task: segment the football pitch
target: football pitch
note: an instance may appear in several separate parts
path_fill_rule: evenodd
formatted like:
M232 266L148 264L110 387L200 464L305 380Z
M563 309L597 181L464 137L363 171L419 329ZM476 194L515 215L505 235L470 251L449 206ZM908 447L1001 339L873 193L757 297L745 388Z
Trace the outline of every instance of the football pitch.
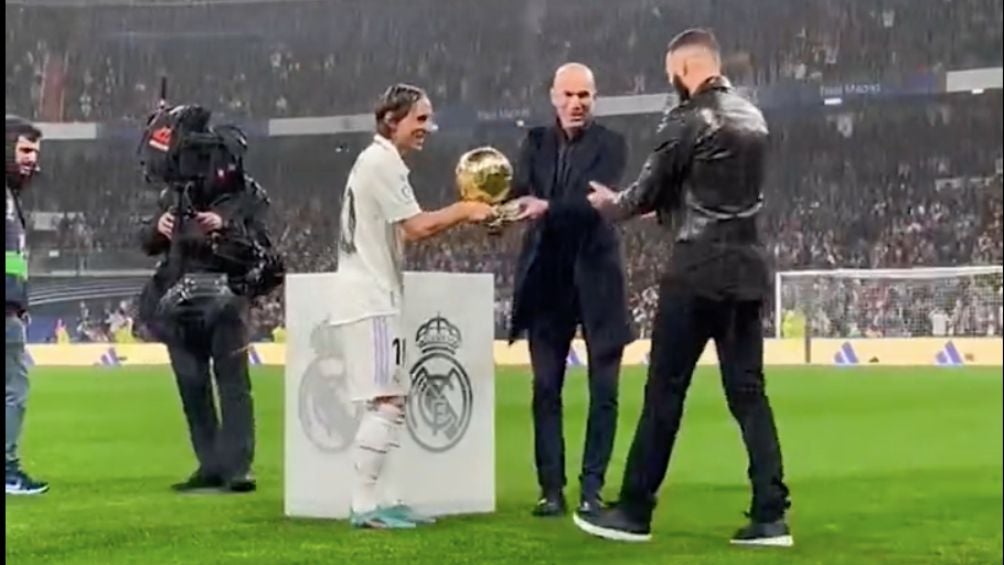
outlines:
M537 496L533 463L528 370L503 368L497 372L497 512L492 515L450 518L414 531L354 531L341 522L285 518L282 500L282 369L258 368L252 375L259 433L255 465L260 491L250 495L175 495L167 486L186 477L194 467L180 405L168 368L121 367L84 369L35 368L23 447L26 470L51 483L52 491L40 497L6 497L6 559L7 563L334 563L723 563L1002 563L1002 372L1000 368L775 368L768 371L768 389L778 422L793 505L789 519L797 545L791 549L733 548L727 542L748 503L744 453L737 427L727 411L716 370L702 368L695 377L669 476L661 491L651 544L620 544L587 537L569 519L537 519L528 513ZM615 499L642 397L644 370L631 368L623 371L616 451L608 474L607 499ZM573 370L565 387L565 418L570 499L575 501L587 402L584 374Z

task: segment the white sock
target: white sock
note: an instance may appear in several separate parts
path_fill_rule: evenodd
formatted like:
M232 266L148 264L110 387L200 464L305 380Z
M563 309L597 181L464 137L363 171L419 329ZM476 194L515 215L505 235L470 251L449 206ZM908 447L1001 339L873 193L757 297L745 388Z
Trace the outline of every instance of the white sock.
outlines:
M390 507L403 504L398 482L398 471L401 466L400 434L399 433L394 442L389 445L389 449L387 454L383 475L382 473L378 487L381 492L384 507ZM398 418L398 430L403 430L405 423L403 411Z
M375 510L380 502L377 490L377 484L384 472L385 465L391 445L396 445L399 428L398 424L400 408L388 403L381 403L368 409L363 413L353 446L353 455L355 478L353 487L351 507L354 513L365 513Z

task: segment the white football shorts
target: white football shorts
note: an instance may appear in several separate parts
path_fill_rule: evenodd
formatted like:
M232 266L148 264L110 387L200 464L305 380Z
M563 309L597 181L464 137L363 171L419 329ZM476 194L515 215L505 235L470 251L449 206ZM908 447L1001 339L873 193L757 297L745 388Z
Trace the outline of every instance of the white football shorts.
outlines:
M356 402L366 402L380 397L407 396L411 384L405 365L405 341L402 331L403 326L399 314L369 317L336 326L347 379L350 398Z

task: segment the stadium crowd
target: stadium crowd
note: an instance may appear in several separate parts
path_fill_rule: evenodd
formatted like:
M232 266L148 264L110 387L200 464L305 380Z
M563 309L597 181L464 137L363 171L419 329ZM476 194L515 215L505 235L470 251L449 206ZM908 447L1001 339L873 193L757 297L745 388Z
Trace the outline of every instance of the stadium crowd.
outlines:
M6 2L7 103L30 117L51 121L104 121L145 116L156 96L158 76L169 75L172 96L225 110L232 116L308 116L365 112L390 76L424 85L441 104L501 108L525 107L545 100L550 74L558 64L575 58L593 66L601 80L601 89L610 94L662 92L665 84L661 55L669 33L683 23L713 27L723 39L729 73L742 83L767 84L791 79L830 84L903 80L917 73L999 65L1002 57L1001 21L1004 9L998 0L885 0L868 4L856 1L728 0L514 0L493 3L462 0L390 0L374 3L339 0L296 0L294 10L290 1L164 5L131 3L125 8L114 1L73 7L46 7L44 2Z
M899 80L920 72L1000 65L1002 4L996 0L888 0L866 6L850 0L746 2L742 0L674 1L528 0L500 4L437 0L437 17L429 18L429 0L390 0L377 7L360 2L301 0L293 17L281 17L289 2L163 7L118 6L57 9L14 3L6 4L7 110L46 121L112 121L145 115L151 107L157 76L168 74L172 99L204 103L228 117L263 118L362 113L391 77L425 85L440 108L458 105L503 109L546 104L549 75L558 63L575 58L595 67L601 91L612 94L662 93L666 87L659 55L675 22L713 26L723 39L730 74L742 85L808 80L822 85ZM1002 98L1000 92L886 99L827 107L770 110L773 159L763 233L777 269L913 267L1002 263ZM45 268L149 268L132 243L138 219L150 210L156 191L144 186L129 141L110 138L47 144L43 158L44 176L28 197L30 209L63 215L51 233L32 238L33 264ZM276 239L296 272L334 269L339 200L352 160L369 141L368 134L253 139L248 168L272 195ZM903 310L926 300L947 311L961 332L1001 334L999 281L983 301L962 300L962 285L945 295L913 295L892 283L879 290L814 291L851 297L817 304L813 331L822 335L899 334L928 327L916 320L904 321ZM409 250L410 269L493 272L497 278L497 328L505 327L521 233L518 227L497 238L471 227ZM424 206L440 205L455 198L451 179L457 155L474 145L491 144L514 156L522 131L512 123L440 132L414 164L412 178ZM667 235L652 221L640 220L622 228L631 307L641 335L647 335ZM629 177L636 173L655 136L654 115L607 117L604 122L627 136L630 150ZM278 296L255 311L260 337L268 337L283 318ZM94 317L102 328L111 314L130 310L127 305ZM776 25L749 26L755 9L757 21L774 21ZM773 332L773 314L765 313L765 326Z
M777 269L880 268L1002 263L1002 115L1000 94L988 93L981 96L959 95L900 104L870 105L795 115L771 115L774 160L767 195L770 205L764 221L765 239ZM294 271L322 271L335 269L339 198L354 155L369 139L360 135L260 140L249 160L251 172L269 189L273 203L274 232ZM149 210L149 201L156 191L144 187L130 153L113 144L95 152L95 142L53 144L45 159L53 171L29 197L38 209L79 211L81 220L61 222L59 235L48 241L65 256L79 253L92 258L111 254L118 263L132 251L136 261L124 267L149 266L128 246L138 218ZM521 231L518 227L496 238L476 228L466 228L409 250L409 269L488 272L497 274L499 328L505 325ZM474 144L489 143L513 155L521 133L515 127L482 131L480 136L446 132L417 157L411 177L425 206L442 205L455 197L452 178L456 156ZM639 220L622 227L631 304L642 333L646 333L668 235L653 220ZM628 177L636 173L654 134L651 116L609 118L606 123L628 135L631 155ZM260 319L268 328L281 321L281 309L271 308Z

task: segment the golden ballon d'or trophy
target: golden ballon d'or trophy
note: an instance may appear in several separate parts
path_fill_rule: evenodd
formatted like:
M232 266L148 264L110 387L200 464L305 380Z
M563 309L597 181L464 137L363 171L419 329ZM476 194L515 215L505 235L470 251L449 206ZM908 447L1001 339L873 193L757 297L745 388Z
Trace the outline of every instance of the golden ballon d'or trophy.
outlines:
M503 204L511 188L513 169L507 157L497 149L487 146L472 149L461 156L456 167L456 184L462 200L483 202L494 206L494 217L486 223L490 232L498 234L506 224L515 222L521 210L520 203L515 200Z

